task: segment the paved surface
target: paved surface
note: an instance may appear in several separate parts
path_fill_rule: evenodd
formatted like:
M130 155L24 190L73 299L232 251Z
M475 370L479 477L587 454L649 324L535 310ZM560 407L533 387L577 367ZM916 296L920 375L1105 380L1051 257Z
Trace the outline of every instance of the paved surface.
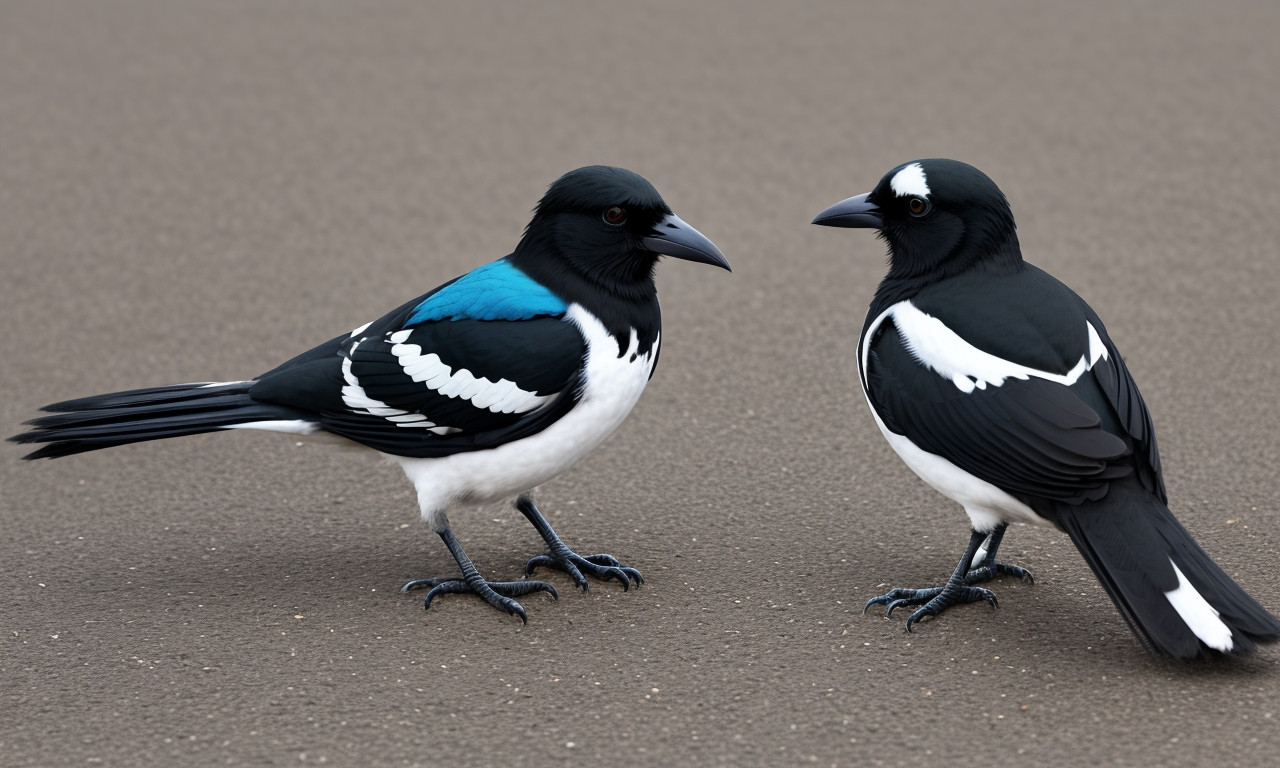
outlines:
M418 521L411 487L395 467L360 453L263 434L214 435L29 465L16 445L0 448L0 752L4 765L559 765L927 765L988 757L997 765L1259 765L1280 742L1280 647L1223 663L1172 665L1145 655L1063 534L1019 526L1001 552L1036 572L1036 585L999 582L1000 610L966 606L906 636L900 620L860 614L862 602L887 586L931 584L950 572L967 538L963 514L910 476L879 437L854 385L851 348L884 261L871 234L809 227L823 206L867 189L898 161L948 155L983 167L1012 198L1027 256L1077 288L1106 319L1156 416L1174 510L1222 565L1273 610L1280 610L1277 367L1280 218L1279 6L1272 3L1021 4L663 3L618 10L586 2L529 4L5 3L0 8L0 326L0 420L7 434L51 400L143 385L248 376L509 249L548 182L577 165L603 161L639 170L731 258L734 275L676 261L660 266L666 325L661 367L635 414L601 452L541 490L540 501L573 547L615 554L647 576L638 592L600 584L584 595L555 573L562 598L528 597L528 627L472 599L444 598L427 613L398 584L453 568L444 547ZM454 516L458 534L487 575L513 578L541 542L512 509Z

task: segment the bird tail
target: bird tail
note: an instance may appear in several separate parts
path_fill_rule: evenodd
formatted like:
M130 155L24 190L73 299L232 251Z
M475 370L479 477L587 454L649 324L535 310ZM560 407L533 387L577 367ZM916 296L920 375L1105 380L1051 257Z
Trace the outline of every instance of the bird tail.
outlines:
M1254 641L1267 642L1280 638L1280 622L1240 587L1209 557L1163 503L1136 484L1114 483L1105 500L1108 509L1105 513L1094 504L1058 507L1058 522L1073 541L1136 635L1151 649L1182 659L1211 655L1208 650L1244 655L1254 651Z
M12 442L46 444L23 458L28 460L61 457L126 444L248 426L284 431L305 432L315 428L312 420L303 412L254 400L248 393L253 381L218 383L191 383L133 390L99 395L56 403L40 409L53 414L26 422L36 429L8 438Z

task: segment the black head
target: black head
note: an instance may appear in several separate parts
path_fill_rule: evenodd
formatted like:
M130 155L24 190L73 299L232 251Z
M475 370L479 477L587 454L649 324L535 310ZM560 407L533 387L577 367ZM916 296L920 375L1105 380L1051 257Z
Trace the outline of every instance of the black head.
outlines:
M585 284L623 298L640 298L653 294L653 268L660 254L729 268L728 262L712 242L675 216L654 187L644 177L625 169L607 166L589 166L569 172L553 183L538 205L512 260L551 286L571 288Z
M1006 198L993 181L975 167L949 159L922 159L900 165L888 172L871 192L845 200L821 212L812 223L827 226L877 228L890 247L890 279L954 274L978 264L1017 265L1021 260L1014 220Z

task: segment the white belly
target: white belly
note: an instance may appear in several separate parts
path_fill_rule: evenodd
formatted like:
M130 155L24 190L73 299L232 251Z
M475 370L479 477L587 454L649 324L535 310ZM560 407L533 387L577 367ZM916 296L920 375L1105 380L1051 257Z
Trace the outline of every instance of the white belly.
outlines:
M973 529L982 532L989 532L1002 522L1023 522L1049 524L1046 520L1035 513L1031 508L1008 493L962 469L947 459L921 449L904 436L890 431L872 407L872 412L878 426L887 441L908 467L938 492L962 505L970 518Z
M491 449L460 453L440 458L395 457L417 489L422 517L438 531L446 508L456 502L481 503L514 496L555 477L596 448L620 425L639 399L651 374L660 338L645 355L636 355L639 340L633 330L628 349L619 357L619 345L594 316L575 303L566 315L580 327L587 342L586 382L578 403L565 416L534 435Z

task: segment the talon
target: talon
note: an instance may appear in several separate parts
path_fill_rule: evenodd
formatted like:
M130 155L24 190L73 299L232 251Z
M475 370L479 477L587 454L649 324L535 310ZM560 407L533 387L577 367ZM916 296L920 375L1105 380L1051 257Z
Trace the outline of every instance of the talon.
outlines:
M449 593L465 591L465 589L452 589L448 588L449 583L460 583L465 588L465 582L443 582L431 588L425 597L423 605L424 610L429 610L432 601L437 595Z
M543 566L563 571L572 577L576 585L589 592L588 576L603 580L616 579L622 583L625 591L629 591L632 580L638 585L644 582L638 570L624 566L614 556L604 553L582 556L569 549L558 536L550 524L534 504L531 497L526 494L516 500L515 507L532 523L549 547L549 552L530 559L526 564L526 575L532 574L537 567Z
M617 559L610 555L605 553L591 555L584 558L588 561L596 564L608 567L618 567L622 565Z
M538 566L547 565L553 565L554 561L549 557L545 555L539 555L530 559L525 566L525 575L527 576L531 575Z
M972 585L992 580L998 576L1004 575L1016 577L1025 582L1035 583L1031 572L1019 566L1002 562L994 562L970 570L965 577L965 583Z
M432 578L430 579L424 579L412 580L403 585L400 590L401 593L406 593L413 590L428 587L433 587L451 579L447 578Z
M863 613L876 603L887 604L886 618L903 605L923 605L906 619L905 628L909 634L914 625L926 618L937 617L953 605L985 601L994 609L998 609L998 600L994 592L974 584L991 580L998 575L1013 575L1025 580L1033 580L1030 572L1018 566L997 561L995 556L1006 527L1002 525L988 536L975 530L971 534L969 545L957 568L944 586L921 589L896 588L869 600L864 606ZM979 567L973 567L973 562L985 538L986 548Z
M627 583L633 583L637 588L643 583L643 579L640 574L636 569L624 566L620 566L620 569L629 582Z
M513 600L509 600L510 605L507 606L509 613L516 615L521 619L523 625L527 625L528 621L526 612L520 604Z
M615 567L610 569L608 572L608 577L618 580L624 588L624 592L629 590L631 583L630 579L625 572L620 568Z
M566 572L584 592L589 592L590 587L587 575L604 581L615 579L621 583L625 591L629 591L633 581L638 585L644 582L638 570L622 565L610 555L604 554L581 556L561 545L562 552L554 551L531 558L526 565L526 575L531 574L539 565Z
M539 592L546 592L558 601L558 593L553 586L545 582L534 580L529 580L510 582L488 582L478 576L474 579L442 577L409 581L401 589L401 593L420 588L430 587L423 602L424 610L429 610L433 600L441 595L470 593L482 598L491 605L518 617L527 625L527 614L521 603L511 598Z
M425 587L430 588L423 602L424 610L428 610L433 599L444 594L471 593L483 599L492 606L519 617L525 625L528 621L526 612L522 605L513 598L541 591L550 593L554 599L558 599L558 594L554 587L546 582L525 579L520 581L490 582L482 576L465 552L450 529L446 528L438 533L462 571L460 577L442 577L412 580L402 586L401 593Z

